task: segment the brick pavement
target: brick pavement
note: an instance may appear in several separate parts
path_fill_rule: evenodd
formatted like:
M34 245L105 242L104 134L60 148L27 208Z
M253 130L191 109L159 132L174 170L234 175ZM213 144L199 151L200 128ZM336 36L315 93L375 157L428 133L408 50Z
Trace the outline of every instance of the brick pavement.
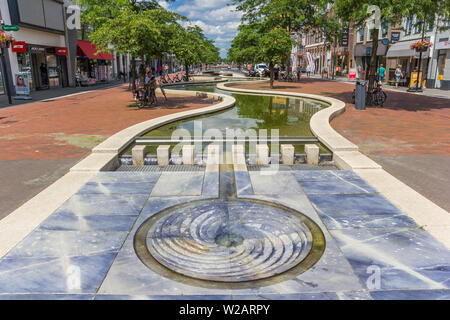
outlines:
M275 82L276 90L281 91L301 92L334 97L346 102L346 112L332 121L332 126L341 134L360 147L361 151L382 165L389 172L446 210L450 212L450 189L448 185L450 178L450 100L387 90L388 98L384 108L369 107L364 111L356 110L354 105L350 103L354 85L342 82L303 78L300 83L285 83ZM243 84L238 87L265 90L270 90L269 85L265 84Z
M165 115L207 106L213 103L212 99L174 95L168 95L169 101L164 103L163 97L159 96L159 104L151 108L141 109L132 106L134 102L131 92L127 91L128 85L90 92L64 98L0 109L0 180L2 184L0 188L0 218L5 216L65 174L68 169L90 153L92 148L113 134L134 124Z

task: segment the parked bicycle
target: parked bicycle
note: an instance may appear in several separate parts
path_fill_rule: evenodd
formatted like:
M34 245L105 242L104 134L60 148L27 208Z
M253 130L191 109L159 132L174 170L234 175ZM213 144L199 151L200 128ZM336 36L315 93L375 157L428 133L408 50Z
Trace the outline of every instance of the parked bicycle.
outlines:
M372 94L370 96L369 92L366 92L366 102L370 101L372 105L377 106L383 107L387 99L387 95L385 91L383 90L381 82L376 82L376 86L373 90ZM356 98L356 90L354 90L352 96L352 103L355 104Z

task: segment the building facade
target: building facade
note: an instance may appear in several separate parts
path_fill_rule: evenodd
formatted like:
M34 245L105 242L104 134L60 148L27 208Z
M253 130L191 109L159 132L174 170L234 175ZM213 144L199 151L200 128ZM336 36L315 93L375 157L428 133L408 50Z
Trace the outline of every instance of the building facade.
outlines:
M6 25L18 25L21 30L13 32L16 42L8 49L9 63L9 68L13 81L18 73L24 73L28 75L31 90L42 90L69 86L69 80L70 76L68 66L68 51L66 39L66 28L65 23L66 19L64 6L64 2L59 0L6 0L0 2L0 9L3 20Z

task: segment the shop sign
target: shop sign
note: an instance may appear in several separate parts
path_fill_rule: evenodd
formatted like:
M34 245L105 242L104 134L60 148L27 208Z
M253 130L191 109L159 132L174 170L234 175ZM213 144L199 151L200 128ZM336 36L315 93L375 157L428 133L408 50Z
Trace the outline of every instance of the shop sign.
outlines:
M26 52L27 50L26 46L26 42L21 41L17 41L12 43L12 52L20 53L21 52Z
M344 27L343 29L342 38L342 46L344 47L348 47L349 39L349 29L348 27Z
M18 25L3 25L2 28L2 30L6 32L15 31L19 31L19 29L20 29Z
M67 56L68 54L68 48L66 47L57 47L56 50L57 55L62 56Z
M14 81L15 79L14 83L16 90L16 94L21 95L28 95L30 94L29 77L28 73L16 73L15 76Z
M357 70L354 68L353 68L349 70L349 79L356 79L357 75Z
M412 72L411 74L411 78L409 86L411 88L416 86L418 81L417 80L418 76L418 72ZM420 74L419 83L423 82L422 81L422 71Z
M30 47L30 52L35 53L44 53L46 52L45 48L41 47Z
M392 44L396 43L400 41L400 34L402 33L398 32L392 32L391 35L391 42Z

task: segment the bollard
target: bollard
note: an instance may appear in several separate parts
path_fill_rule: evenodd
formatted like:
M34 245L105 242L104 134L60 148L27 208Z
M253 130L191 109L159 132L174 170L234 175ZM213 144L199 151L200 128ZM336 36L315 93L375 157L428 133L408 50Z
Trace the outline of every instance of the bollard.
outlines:
M195 146L193 145L184 145L182 149L182 163L185 165L194 165L194 152Z
M220 149L219 145L214 145L212 144L208 146L207 157L207 164L210 165L219 165L220 163Z
M316 165L320 164L319 163L319 147L316 145L312 144L308 144L306 145L305 146L305 151L307 160L307 164Z
M282 144L281 147L281 153L282 163L286 165L293 165L294 163L294 155L295 149L293 145L288 145Z
M141 166L144 165L144 161L146 153L146 146L144 145L136 145L132 150L132 157L133 165L137 166Z
M170 145L160 145L157 149L157 161L159 166L168 166L170 162Z
M260 144L256 146L257 160L257 164L260 165L268 165L269 163L269 148L267 144Z

